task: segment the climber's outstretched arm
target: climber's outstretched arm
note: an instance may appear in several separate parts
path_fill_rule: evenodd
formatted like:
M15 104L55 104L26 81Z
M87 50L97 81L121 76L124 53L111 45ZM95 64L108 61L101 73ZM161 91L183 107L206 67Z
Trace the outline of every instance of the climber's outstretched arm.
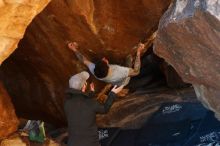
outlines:
M77 48L78 48L78 44L75 42L72 42L68 43L69 50L70 49L74 52L76 56L81 62L87 66L93 62L90 61L84 56L79 52Z
M142 52L145 46L144 44L140 43L138 45L136 57L134 64L134 67L132 68L130 68L129 73L129 77L137 76L140 72L141 64L141 60L140 55L141 57L141 52Z

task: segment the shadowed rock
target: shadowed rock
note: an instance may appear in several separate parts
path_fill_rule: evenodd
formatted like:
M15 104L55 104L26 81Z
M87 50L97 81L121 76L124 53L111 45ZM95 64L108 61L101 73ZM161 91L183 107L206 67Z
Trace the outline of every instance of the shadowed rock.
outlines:
M97 116L97 120L98 126L103 127L119 127L131 129L134 128L140 128L149 118L160 106L162 103L167 102L182 102L186 101L191 102L196 102L196 96L194 92L192 86L191 88L179 89L175 89L171 90L168 88L163 88L151 89L147 91L137 91L130 95L126 97L118 98L111 108L109 113L106 115L101 115Z

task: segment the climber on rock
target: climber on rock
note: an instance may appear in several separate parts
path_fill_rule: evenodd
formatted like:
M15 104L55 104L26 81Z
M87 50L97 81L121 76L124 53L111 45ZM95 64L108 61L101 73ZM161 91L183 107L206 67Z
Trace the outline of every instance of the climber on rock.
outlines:
M108 112L116 97L116 94L120 92L123 88L123 86L118 87L114 86L111 90L106 101L103 105L101 104L93 98L90 98L94 95L91 93L87 94L85 93L87 85L86 81L89 77L89 73L85 71L82 72L77 74L71 77L69 81L69 88L67 91L67 98L65 99L64 106L64 110L67 118L68 126L68 136L69 134L68 142L68 146L97 146L101 145L99 143L98 132L96 124L96 114L98 113L103 114ZM94 83L90 84L90 89L93 93L94 91Z
M109 61L105 58L103 58L94 63L89 60L78 51L78 44L75 42L71 42L67 44L70 50L71 49L75 54L79 60L85 64L93 75L98 79L105 82L109 83L113 85L118 85L118 86L122 85L126 86L129 83L130 77L136 76L139 74L141 65L140 55L144 49L145 45L141 43L138 44L135 62L134 61L134 66L132 69L132 58L130 54L128 58L127 56L127 67L122 66L113 64L109 64Z

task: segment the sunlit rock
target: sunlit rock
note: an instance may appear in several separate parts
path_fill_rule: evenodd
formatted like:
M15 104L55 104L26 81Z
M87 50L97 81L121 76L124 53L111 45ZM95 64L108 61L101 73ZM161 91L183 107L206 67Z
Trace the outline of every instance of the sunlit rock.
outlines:
M219 105L220 85L220 29L220 12L219 10L220 4L219 0L175 0L171 6L161 19L160 22L158 34L155 43L155 53L163 58L176 69L185 82L192 83L196 91L198 98L209 108L214 111L219 115L220 111Z
M50 0L40 0L42 1L36 0L1 0L0 3L0 64L16 49L19 41L23 38L25 31L27 27L35 16L47 5Z
M0 146L60 146L62 145L49 138L46 139L45 142L41 143L37 142L34 142L30 141L27 135L25 136L23 136L20 132L19 134L18 132L13 134L9 137L4 139L0 142Z

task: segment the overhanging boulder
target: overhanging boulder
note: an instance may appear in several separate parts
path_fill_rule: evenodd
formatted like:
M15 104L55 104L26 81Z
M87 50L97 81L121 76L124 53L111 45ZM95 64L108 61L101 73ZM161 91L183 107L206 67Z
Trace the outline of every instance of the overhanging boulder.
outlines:
M201 100L204 105L212 110L219 115L220 113L219 99L220 95L220 27L220 12L219 10L220 4L219 0L175 0L171 6L161 19L160 22L158 33L155 43L155 47L154 49L155 53L163 58L175 68L185 82L192 83L199 99Z

